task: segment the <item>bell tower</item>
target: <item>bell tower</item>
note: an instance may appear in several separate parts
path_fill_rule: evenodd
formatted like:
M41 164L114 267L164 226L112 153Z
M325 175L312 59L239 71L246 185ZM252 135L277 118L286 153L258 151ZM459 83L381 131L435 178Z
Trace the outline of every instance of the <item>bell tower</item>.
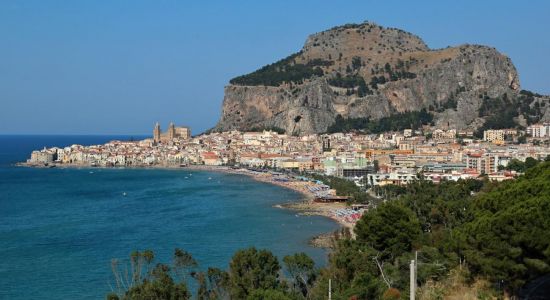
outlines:
M157 122L155 126L153 131L153 135L154 143L159 143L161 140L161 129L159 123Z
M168 137L170 141L174 139L176 134L176 131L175 126L173 122L171 122L168 129Z

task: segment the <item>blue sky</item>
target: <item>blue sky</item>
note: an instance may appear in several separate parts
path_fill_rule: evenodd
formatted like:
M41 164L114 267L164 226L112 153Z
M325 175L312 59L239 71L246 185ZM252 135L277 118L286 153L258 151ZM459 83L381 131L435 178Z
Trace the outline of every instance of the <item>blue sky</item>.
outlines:
M370 20L384 26L400 28L417 34L432 48L471 43L490 45L511 57L519 72L522 88L550 95L550 41L548 31L550 27L550 1L282 1L141 1L135 0L91 1L27 1L1 0L0 7L0 134L150 134L155 121L160 121L165 129L169 121L189 126L197 133L214 126L220 114L224 87L232 77L249 72L299 50L309 34L342 24Z

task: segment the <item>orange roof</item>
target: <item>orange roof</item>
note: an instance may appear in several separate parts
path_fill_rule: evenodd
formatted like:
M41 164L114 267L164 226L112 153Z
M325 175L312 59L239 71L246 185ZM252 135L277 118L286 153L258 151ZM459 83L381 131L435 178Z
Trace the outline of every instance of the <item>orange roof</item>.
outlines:
M218 157L218 155L216 153L212 152L204 152L200 155L204 158L202 159L217 159Z

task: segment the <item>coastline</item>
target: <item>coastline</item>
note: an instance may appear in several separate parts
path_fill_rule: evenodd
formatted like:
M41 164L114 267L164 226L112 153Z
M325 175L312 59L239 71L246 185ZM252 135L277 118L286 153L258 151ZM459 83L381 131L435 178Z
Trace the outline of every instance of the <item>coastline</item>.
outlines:
M336 222L342 228L353 230L354 224L346 221L344 218L337 218L334 214L335 210L350 208L344 203L320 203L314 202L315 194L310 191L309 187L314 187L318 184L308 181L299 181L295 180L283 181L276 181L273 175L267 173L254 171L243 168L235 169L223 166L210 166L193 165L180 168L183 169L209 171L243 175L247 176L254 180L261 182L275 185L292 190L300 194L303 198L291 202L275 205L276 208L292 210L297 212L301 215L308 216L322 216L330 219Z
M292 210L298 212L299 215L312 216L320 216L328 218L337 223L341 229L353 230L354 223L347 222L345 218L337 217L335 211L348 208L345 203L320 203L314 202L315 194L308 188L317 186L315 182L293 180L281 181L275 180L275 176L268 172L260 172L244 168L233 168L226 166L192 165L181 166L175 165L131 166L112 167L104 166L95 166L83 164L56 164L50 165L30 164L26 162L21 162L14 165L22 167L43 168L60 168L105 169L150 169L173 170L189 170L219 172L223 173L243 175L248 177L253 180L282 187L296 192L302 196L295 201L274 205L275 208ZM334 233L325 233L318 236L312 237L312 241L326 237ZM318 246L318 243L311 243ZM327 244L323 242L319 244Z
M354 236L353 230L356 223L348 222L345 218L336 216L335 211L350 208L344 203L319 203L314 201L316 195L307 187L312 187L318 185L310 181L299 181L295 180L285 181L275 181L273 175L269 173L259 172L243 168L235 169L223 166L214 166L192 165L181 168L184 169L204 171L222 172L232 174L244 175L256 181L275 185L292 190L300 194L302 198L295 201L274 205L274 208L285 209L295 211L300 215L305 216L319 216L331 219L340 226L336 231L321 233L310 238L308 244L313 247L330 249L335 247L335 242L340 236L345 235Z

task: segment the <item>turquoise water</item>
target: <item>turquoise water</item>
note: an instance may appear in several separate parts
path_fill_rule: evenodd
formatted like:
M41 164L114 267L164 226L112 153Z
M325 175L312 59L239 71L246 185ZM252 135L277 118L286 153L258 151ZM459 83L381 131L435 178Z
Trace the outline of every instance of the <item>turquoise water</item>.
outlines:
M278 187L253 181L245 176L201 171L124 169L38 169L15 167L10 163L25 158L31 149L45 146L77 143L86 144L101 143L113 137L64 137L0 136L0 261L0 299L103 299L113 283L110 267L111 258L125 258L133 250L153 249L161 261L168 262L175 247L183 248L193 254L203 268L213 266L226 269L233 253L238 249L251 246L271 249L278 257L300 251L308 253L320 266L326 262L326 251L308 246L307 241L313 235L334 230L338 226L327 218L298 216L290 211L273 208L274 204L299 199L298 193Z

